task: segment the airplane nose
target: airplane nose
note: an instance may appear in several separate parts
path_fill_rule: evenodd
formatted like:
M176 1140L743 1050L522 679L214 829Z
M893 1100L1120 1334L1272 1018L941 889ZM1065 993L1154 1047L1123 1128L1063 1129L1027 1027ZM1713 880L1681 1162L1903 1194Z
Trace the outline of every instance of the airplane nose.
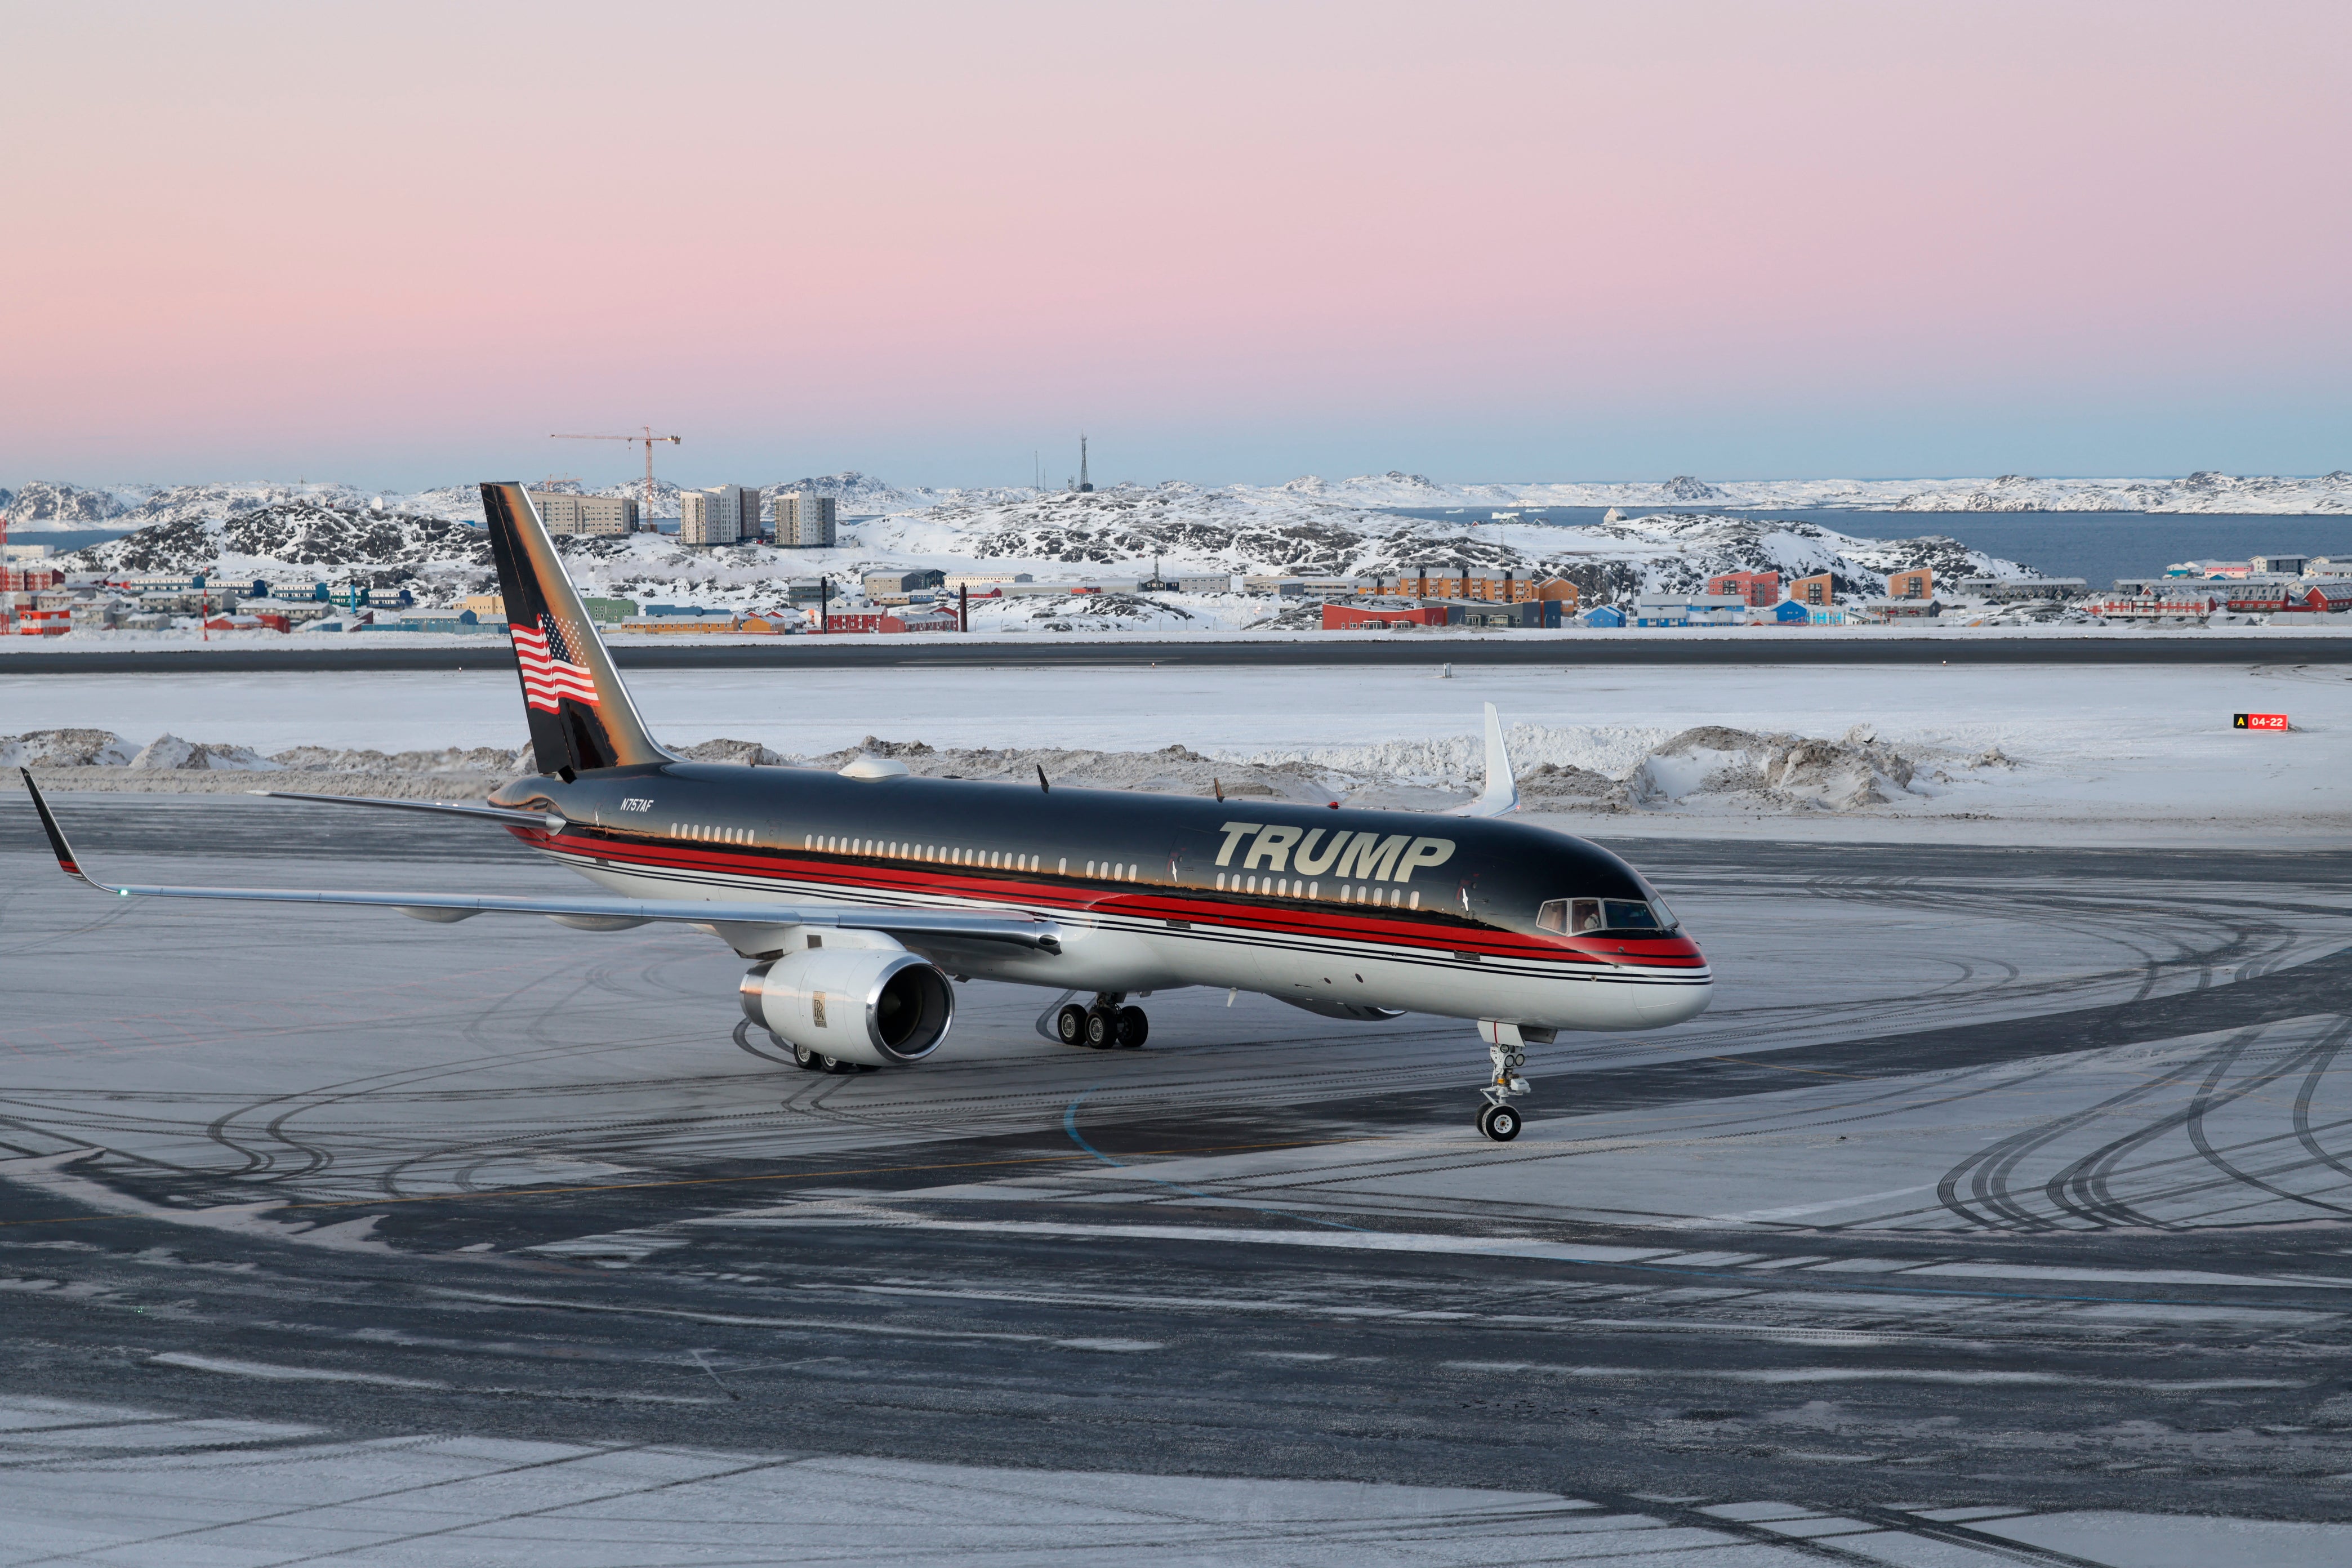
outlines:
M1711 999L1712 983L1710 979L1693 984L1643 987L1636 1001L1636 1007L1645 1023L1652 1027L1662 1027L1683 1022L1696 1016L1706 1009Z

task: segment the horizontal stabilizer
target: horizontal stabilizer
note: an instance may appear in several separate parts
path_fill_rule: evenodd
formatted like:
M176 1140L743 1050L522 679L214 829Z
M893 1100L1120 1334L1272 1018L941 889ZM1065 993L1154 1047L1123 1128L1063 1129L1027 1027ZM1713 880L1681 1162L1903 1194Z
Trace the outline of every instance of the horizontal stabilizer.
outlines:
M515 826L524 826L559 832L567 825L562 817L543 812L525 811L484 805L436 802L273 790L253 790L253 795L315 803L367 806L462 816Z

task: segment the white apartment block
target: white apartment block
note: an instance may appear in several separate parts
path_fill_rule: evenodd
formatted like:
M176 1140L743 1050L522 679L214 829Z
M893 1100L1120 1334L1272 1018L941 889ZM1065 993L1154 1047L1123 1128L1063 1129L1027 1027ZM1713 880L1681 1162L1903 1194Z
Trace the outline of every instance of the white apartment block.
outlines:
M623 536L634 531L637 525L638 509L636 500L621 498L581 495L557 491L530 491L529 496L551 534Z
M680 491L681 515L680 542L692 548L730 544L758 536L761 492L759 489L722 484L702 489Z
M781 547L813 548L833 547L836 540L837 499L803 492L778 493L775 501L775 538Z

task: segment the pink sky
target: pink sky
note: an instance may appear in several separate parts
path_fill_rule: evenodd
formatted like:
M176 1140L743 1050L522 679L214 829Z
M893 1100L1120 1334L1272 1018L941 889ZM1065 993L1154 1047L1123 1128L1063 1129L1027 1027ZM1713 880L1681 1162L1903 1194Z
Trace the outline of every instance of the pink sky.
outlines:
M2306 471L2347 465L2348 7L2341 5L1746 3L1719 5L264 5L16 7L5 24L11 90L0 102L0 343L7 374L0 483L305 474L398 486L555 470L618 478L626 455L548 443L549 430L656 426L688 437L667 471L699 483L859 467L908 481L1016 482L1093 430L1111 478L1258 479L1396 465L1454 479L1830 473Z

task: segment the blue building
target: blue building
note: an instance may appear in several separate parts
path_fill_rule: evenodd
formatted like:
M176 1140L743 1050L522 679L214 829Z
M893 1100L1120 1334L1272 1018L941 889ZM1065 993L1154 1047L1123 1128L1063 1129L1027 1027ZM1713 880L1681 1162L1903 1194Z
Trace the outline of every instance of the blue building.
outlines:
M1579 617L1580 623L1588 627L1607 628L1622 628L1626 624L1626 616L1622 611L1609 605L1600 605Z

